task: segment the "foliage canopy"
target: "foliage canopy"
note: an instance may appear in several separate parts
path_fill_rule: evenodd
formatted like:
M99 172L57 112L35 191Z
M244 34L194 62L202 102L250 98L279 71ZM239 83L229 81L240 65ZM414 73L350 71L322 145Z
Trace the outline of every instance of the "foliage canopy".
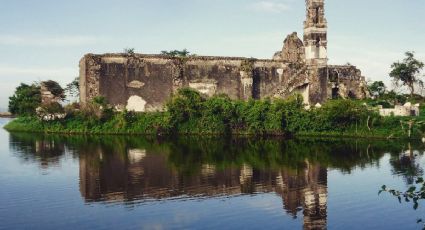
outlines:
M36 109L41 103L41 99L40 86L37 84L28 85L21 82L21 85L17 87L13 96L9 98L9 104L8 108L10 113L17 115L31 115L35 114Z
M401 62L399 61L392 64L391 67L392 69L390 73L390 76L396 84L396 86L400 84L409 88L411 96L413 96L415 89L415 84L419 84L419 85L423 86L423 81L419 78L419 74L424 67L424 63L418 60L414 56L414 52L405 52L406 58Z
M67 84L65 89L64 89L67 94L72 97L79 97L80 92L79 89L79 77L76 77L71 83Z
M374 81L374 82L368 85L369 90L373 96L377 96L377 97L381 96L386 92L386 88L385 84L381 81Z
M165 51L161 51L161 54L170 56L175 57L187 57L191 54L190 53L187 49L182 49L184 50L177 50Z

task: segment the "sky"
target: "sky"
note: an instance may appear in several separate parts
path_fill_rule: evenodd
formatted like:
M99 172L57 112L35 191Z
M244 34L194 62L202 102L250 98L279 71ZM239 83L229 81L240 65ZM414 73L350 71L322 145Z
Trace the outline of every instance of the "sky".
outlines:
M154 54L163 50L186 49L198 55L271 58L276 51L281 50L284 38L295 30L301 38L305 16L305 0L299 0L71 0L0 0L0 108L7 108L8 98L19 84L51 79L65 85L78 76L78 62L85 53L106 53L121 52L126 48L135 48L136 52ZM389 74L391 63L403 59L405 51L415 51L417 58L425 62L425 25L423 17L425 10L425 0L326 0L326 17L328 21L328 55L330 64L344 64L348 62L360 68L367 79L383 81L390 84Z

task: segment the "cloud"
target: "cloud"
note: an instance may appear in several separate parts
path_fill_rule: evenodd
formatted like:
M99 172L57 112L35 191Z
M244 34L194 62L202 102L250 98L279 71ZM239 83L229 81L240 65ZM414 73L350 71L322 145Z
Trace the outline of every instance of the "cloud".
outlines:
M51 36L35 35L14 35L0 34L0 45L4 45L27 46L77 46L95 44L101 40L97 37L92 36L72 35L55 35Z
M257 2L250 4L248 8L255 11L271 13L281 13L289 10L290 8L288 4L286 3L279 2L273 1L260 1L258 2Z

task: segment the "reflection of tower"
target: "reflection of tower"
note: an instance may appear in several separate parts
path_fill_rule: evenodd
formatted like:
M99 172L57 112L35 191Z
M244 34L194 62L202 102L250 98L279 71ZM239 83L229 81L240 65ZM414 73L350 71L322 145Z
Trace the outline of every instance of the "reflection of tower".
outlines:
M300 169L293 170L287 169L282 169L276 180L277 187L276 188L276 192L282 195L284 205L284 209L290 214L296 217L299 211L303 208L304 222L304 229L326 229L327 223L327 169L322 167L319 165L314 165L306 162L305 166Z
M320 167L307 164L307 167L305 171L305 176L307 179L308 183L306 187L303 192L304 192L304 229L326 229L327 223L327 188L326 184L327 178L327 170Z
M241 169L240 172L239 180L241 188L241 192L246 193L252 193L254 190L252 181L253 173L253 168L250 166L246 164L244 164Z
M327 22L325 18L324 7L324 0L306 0L307 14L306 20L304 23L304 37L305 55L307 64L323 65L327 65Z

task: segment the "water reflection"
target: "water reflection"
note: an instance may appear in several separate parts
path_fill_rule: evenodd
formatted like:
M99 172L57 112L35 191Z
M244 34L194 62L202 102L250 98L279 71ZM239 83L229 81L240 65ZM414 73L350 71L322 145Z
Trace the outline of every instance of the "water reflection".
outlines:
M416 177L423 175L423 169L419 163L417 162L417 158L419 155L423 155L423 151L414 150L409 142L407 149L398 154L394 154L391 156L390 163L393 169L392 170L393 174L402 175L406 183L406 184L410 185L414 183Z
M60 159L65 152L65 142L59 141L55 138L39 135L17 134L11 135L9 146L13 151L13 152L19 156L19 158L26 162L35 162L39 163L40 167L46 169L52 166L58 166Z
M295 218L302 214L305 229L321 229L327 227L327 203L328 197L327 178L329 169L335 169L349 174L353 169L377 165L384 154L390 153L394 173L404 176L407 181L423 171L415 161L415 155L423 155L423 145L416 143L386 142L370 142L366 140L349 141L335 140L291 140L269 139L265 140L245 139L183 138L176 140L160 140L152 138L130 137L98 137L76 136L67 137L19 134L10 134L10 146L24 161L36 161L44 168L59 164L60 159L65 153L79 158L80 193L87 203L100 202L117 202L129 205L166 199L204 199L220 196L235 196L262 193L274 193L282 198L282 205L285 212Z

